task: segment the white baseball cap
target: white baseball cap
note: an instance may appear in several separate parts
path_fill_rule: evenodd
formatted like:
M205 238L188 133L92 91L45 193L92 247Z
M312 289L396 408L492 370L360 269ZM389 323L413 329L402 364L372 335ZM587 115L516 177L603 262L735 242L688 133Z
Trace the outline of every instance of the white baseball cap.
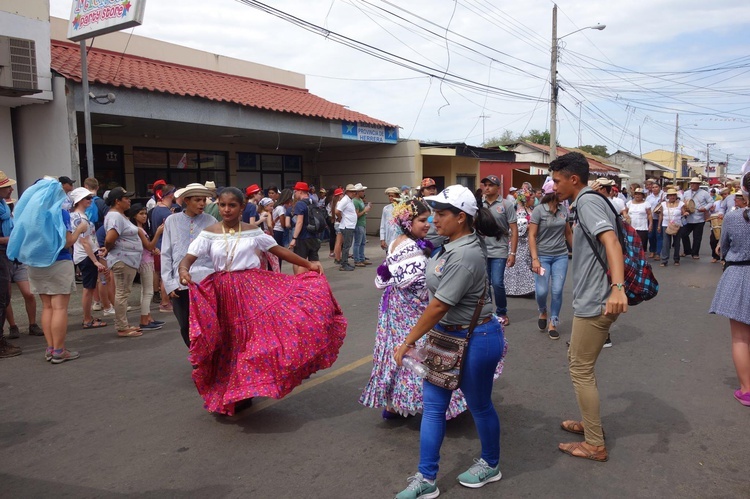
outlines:
M432 207L436 209L445 209L449 206L455 207L471 216L475 216L478 209L475 196L473 192L464 186L460 185L451 185L436 195L424 197L424 200Z

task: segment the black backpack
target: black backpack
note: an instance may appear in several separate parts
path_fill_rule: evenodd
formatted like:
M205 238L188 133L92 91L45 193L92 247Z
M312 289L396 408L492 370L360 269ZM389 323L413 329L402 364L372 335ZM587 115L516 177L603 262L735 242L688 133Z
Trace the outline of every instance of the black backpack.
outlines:
M324 208L322 208L313 201L309 200L307 215L307 220L306 231L312 235L317 235L322 234L327 227L327 223L326 221L327 215Z

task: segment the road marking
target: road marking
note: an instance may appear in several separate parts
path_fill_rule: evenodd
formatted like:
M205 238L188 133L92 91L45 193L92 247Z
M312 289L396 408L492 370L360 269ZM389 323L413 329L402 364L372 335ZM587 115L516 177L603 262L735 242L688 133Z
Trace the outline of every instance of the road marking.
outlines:
M360 359L336 370L314 379L306 382L296 388L288 395L282 399L268 399L257 404L253 404L249 409L241 412L241 415L257 413L258 412L290 398L316 386L355 369L373 360L372 355L368 355Z

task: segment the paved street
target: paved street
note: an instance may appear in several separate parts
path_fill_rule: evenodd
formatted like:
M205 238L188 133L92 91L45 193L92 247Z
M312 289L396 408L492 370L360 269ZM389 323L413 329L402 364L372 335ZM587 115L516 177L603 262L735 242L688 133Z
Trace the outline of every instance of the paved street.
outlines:
M0 361L0 497L82 497L137 496L142 497L393 498L417 467L420 417L393 422L380 419L380 411L364 408L357 401L369 375L379 293L373 285L375 266L343 274L324 256L324 264L331 286L349 321L348 336L335 366L314 376L282 401L256 399L253 407L233 417L217 417L205 412L192 382L187 355L172 314L153 314L167 321L167 328L132 339L117 338L112 327L83 332L78 305L71 306L69 348L81 351L81 359L57 366L43 361L44 339L25 336L13 342L24 348L23 356ZM535 300L510 298L509 355L493 396L502 423L501 481L477 490L462 488L455 479L479 454L479 441L468 413L449 423L438 481L442 497L584 497L750 497L748 420L750 411L732 399L737 383L731 358L728 320L706 314L720 273L719 264L711 264L706 241L701 261L684 259L681 267L655 268L662 289L656 299L633 308L618 320L611 335L615 347L603 351L597 368L610 461L602 464L568 457L557 450L557 442L574 440L559 428L560 420L579 417L566 366L566 341L570 337L571 279L568 275L560 341L552 341L537 330ZM367 254L378 264L383 256L372 237ZM26 320L17 290L14 294L16 317Z

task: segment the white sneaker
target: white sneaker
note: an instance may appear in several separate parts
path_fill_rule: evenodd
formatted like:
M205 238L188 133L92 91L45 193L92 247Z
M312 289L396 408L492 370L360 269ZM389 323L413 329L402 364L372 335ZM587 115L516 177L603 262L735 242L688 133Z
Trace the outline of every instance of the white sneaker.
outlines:
M102 315L105 316L114 315L115 313L114 307L112 305L111 307L102 311Z
M102 310L102 306L101 302L98 302L94 301L92 306L92 310L95 311L100 311Z
M135 308L132 306L128 305L126 311L128 312L133 310Z

